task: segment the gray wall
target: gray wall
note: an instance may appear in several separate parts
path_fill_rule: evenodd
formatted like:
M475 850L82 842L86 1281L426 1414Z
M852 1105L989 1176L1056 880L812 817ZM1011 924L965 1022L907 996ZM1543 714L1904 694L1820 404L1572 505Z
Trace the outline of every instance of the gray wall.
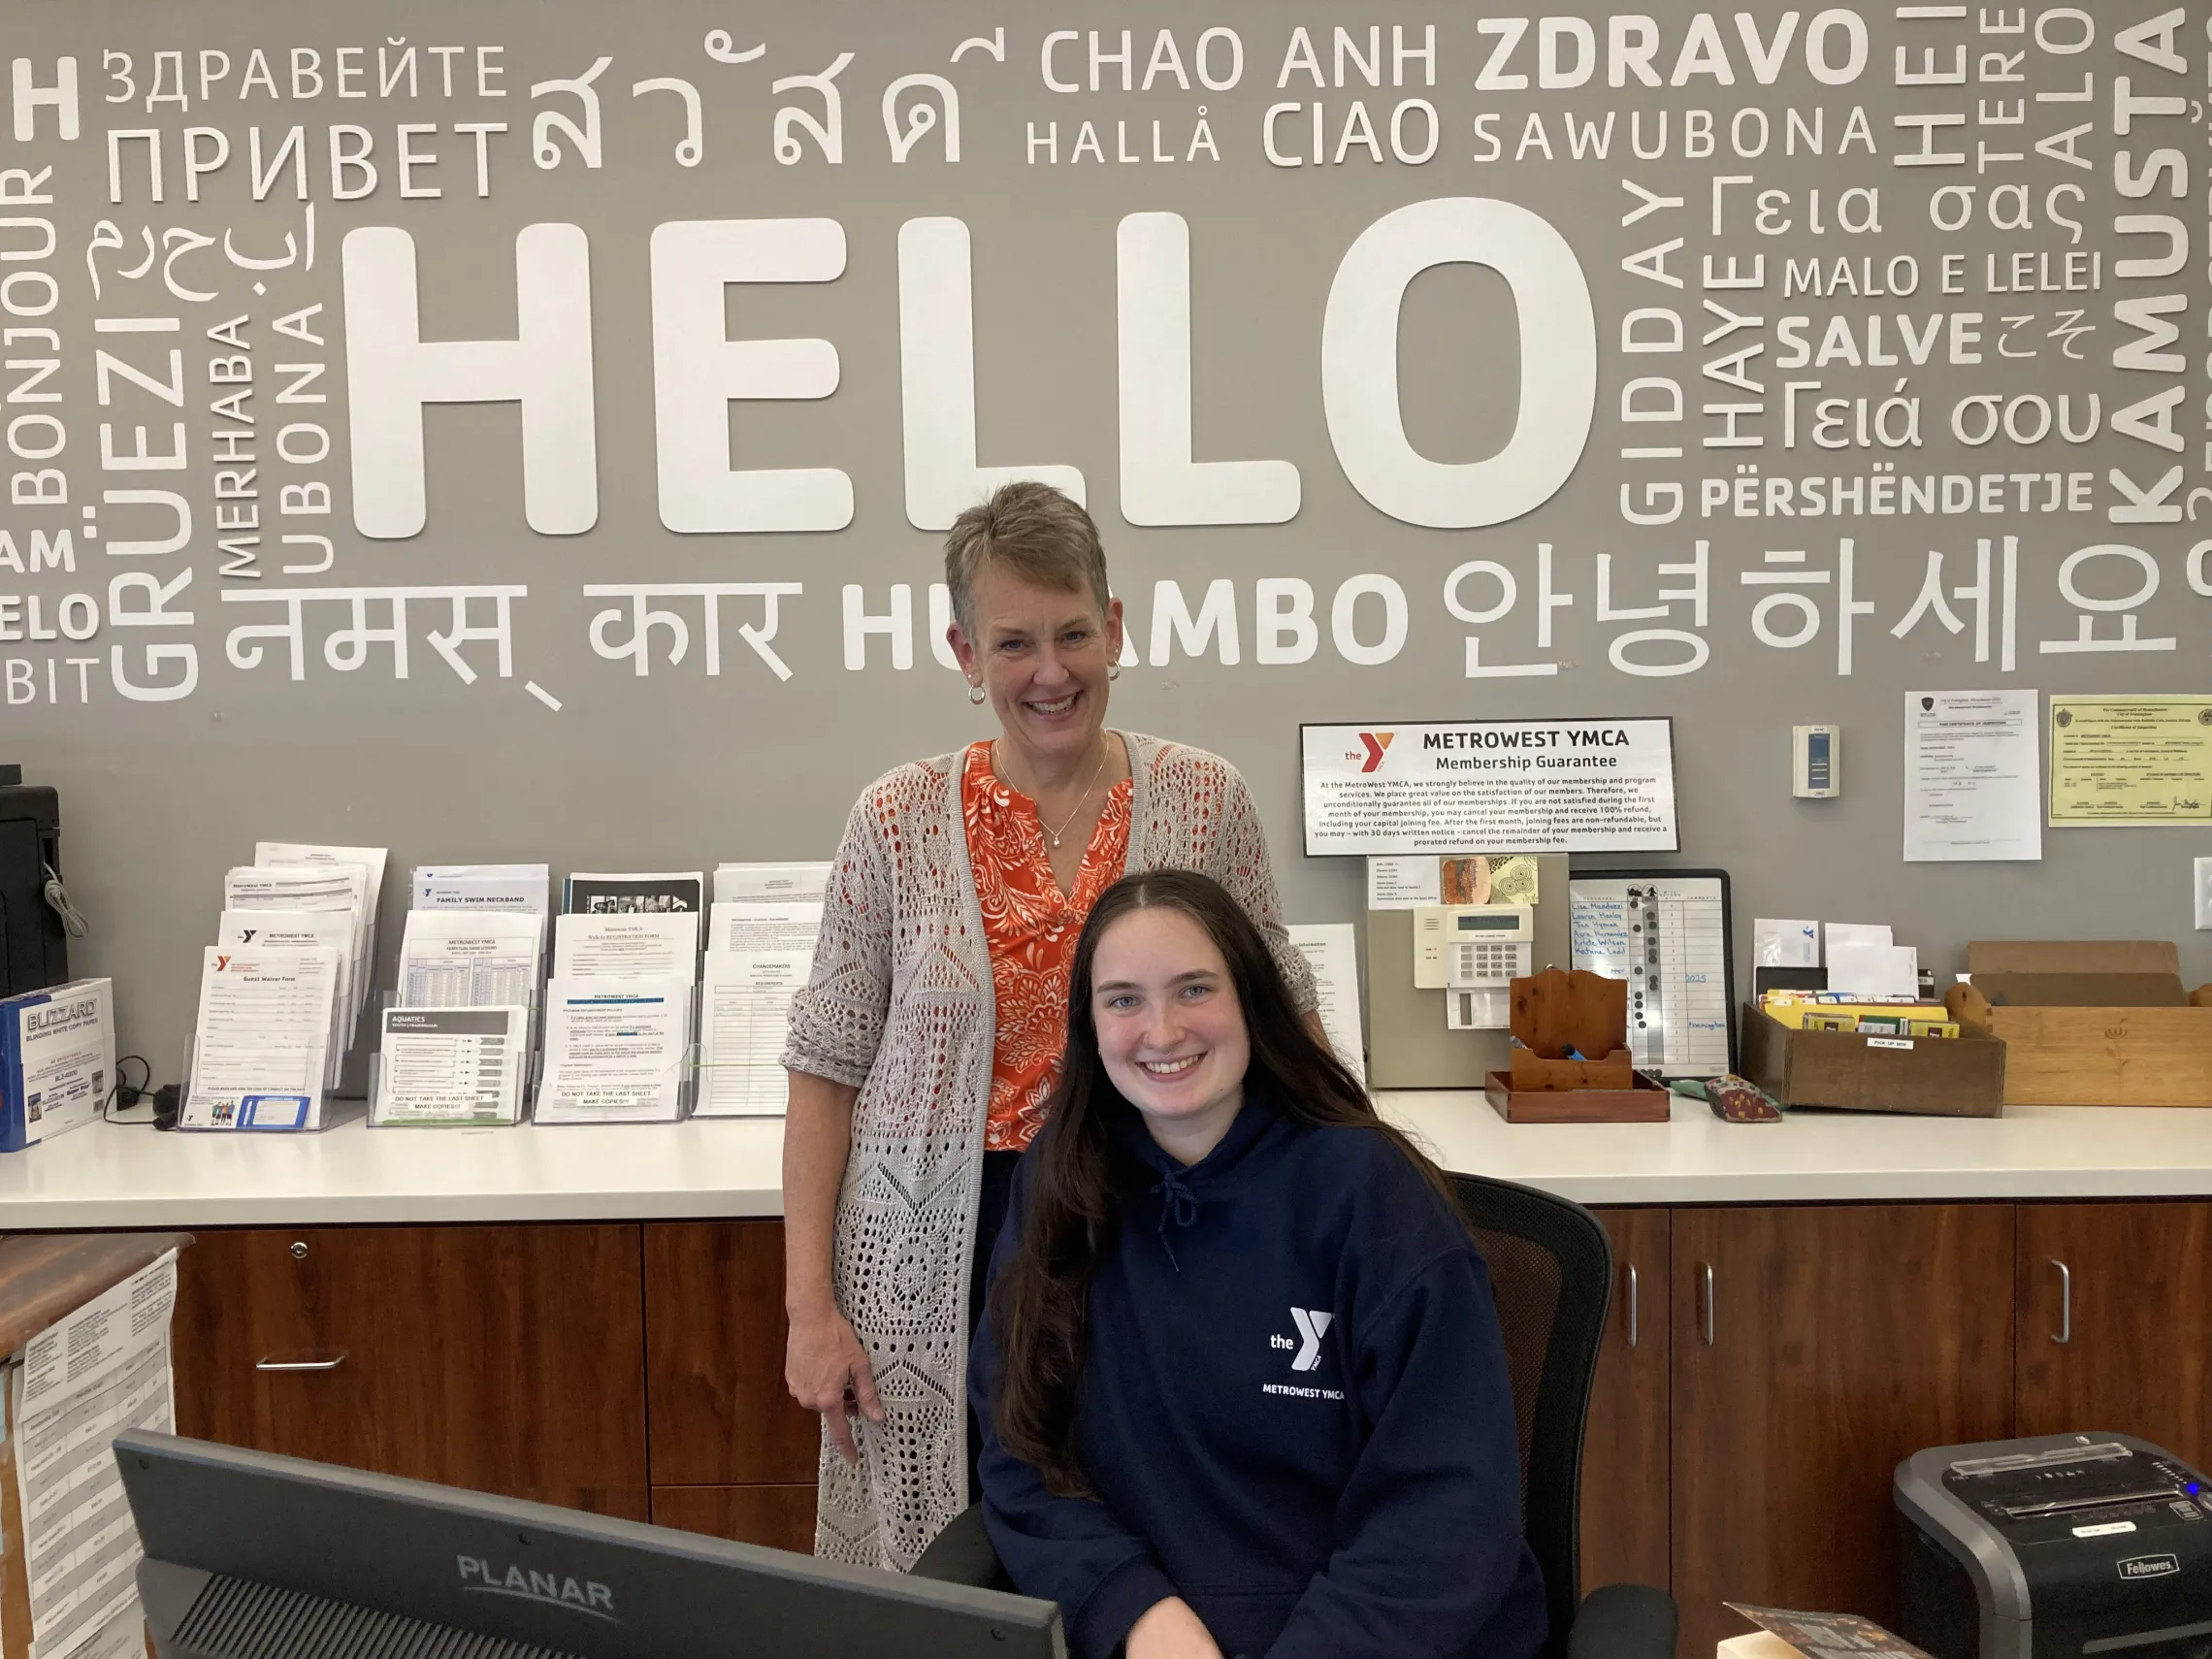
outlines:
M1129 30L1140 81L1160 27L1192 74L1199 28L1183 6L1037 5L1016 9L1001 64L980 48L1006 13L968 4L755 8L739 49L767 46L747 63L715 62L701 47L730 7L25 4L7 49L50 86L74 56L78 137L34 106L0 166L51 170L58 352L17 337L8 358L58 356L42 389L0 380L0 419L66 476L67 505L12 504L0 516L26 567L32 533L76 530L74 570L0 569L0 593L97 604L89 640L2 642L6 757L61 789L70 884L95 929L75 960L121 981L122 1040L173 1076L225 868L262 836L390 845L397 878L418 861L545 859L563 868L710 867L718 859L825 856L856 790L904 758L938 752L988 730L918 636L912 667L845 667L840 591L884 612L892 584L913 583L918 635L940 537L910 522L903 476L898 236L906 220L950 215L973 244L977 451L984 463L1081 467L1147 664L1124 673L1113 717L1222 752L1246 770L1266 814L1292 916L1348 919L1361 872L1299 855L1296 729L1299 722L1661 712L1676 717L1682 862L1731 870L1746 944L1755 913L1892 922L1938 969L1972 936L2169 935L2186 927L2196 829L2050 831L2040 864L1903 865L1901 697L1908 690L2210 691L2187 522L2115 523L2115 469L2146 487L2178 465L2175 505L2200 482L2204 247L2167 276L2122 279L2160 235L2121 235L2116 219L2171 212L2185 239L2204 236L2188 118L2137 114L2116 134L2119 78L2137 96L2198 98L2204 44L2192 29L2131 49L2113 32L2156 9L2024 14L2020 36L1980 32L2012 14L1980 7L1954 21L1863 8L1864 67L1845 84L1815 80L1805 47L1814 10L1758 8L1760 39L1795 17L1794 39L1763 85L1731 12L1709 16L1732 84L1700 70L1693 13L1655 7L1658 75L1609 86L1607 14L1590 18L1599 59L1578 86L1538 85L1534 16L1500 70L1527 87L1478 83L1509 36L1477 34L1474 9L1227 4L1202 20L1244 46L1235 87L1057 93L1045 86L1039 48L1049 28L1079 31L1054 62L1088 83L1088 32ZM1322 323L1340 261L1365 230L1399 207L1442 198L1490 197L1542 214L1573 249L1591 292L1596 411L1577 465L1550 499L1509 522L1445 529L1393 516L1339 462L1322 398ZM541 535L524 521L521 424L512 402L432 406L426 415L427 522L418 536L370 535L385 503L356 499L355 448L392 432L348 407L345 234L399 227L419 260L422 327L434 339L513 339L517 231L540 223L582 226L589 241L598 513L582 534ZM843 275L827 283L732 284L730 338L823 338L840 363L834 395L731 406L733 465L838 468L850 475L850 525L835 531L673 533L658 492L650 237L674 220L825 217L846 239ZM1135 212L1177 212L1190 240L1195 454L1289 460L1302 480L1297 516L1285 523L1137 526L1118 482L1116 226ZM1520 375L1571 374L1571 342L1524 360L1508 281L1479 263L1426 271L1407 290L1398 342L1404 425L1431 459L1470 463L1513 439ZM278 643L242 669L225 650L240 624L281 620L282 606L224 599L277 588L526 586L509 677L485 644L465 686L425 641L446 608L416 602L407 673L331 667L342 605L307 603L303 678ZM1741 519L1700 515L1703 478L2084 472L2083 509ZM589 582L803 583L774 647L793 670L779 682L735 634L757 604L731 602L722 674L704 672L698 600L689 652L642 676L589 643ZM1782 318L1982 312L1981 363L1784 368ZM1957 634L1889 632L1910 608L1933 548L1969 581L1978 537L2020 538L2016 658L1977 662L1971 617ZM2080 614L2062 601L2058 567L2103 541L2143 548L2161 582L2139 633L2176 647L2144 653L2050 654ZM1755 639L1740 580L1769 549L1833 570L1840 536L1854 541L1860 599L1852 672L1839 674L1833 584L1814 590L1822 628L1808 645ZM259 532L218 531L208 329L249 318ZM1155 582L1172 578L1194 609L1208 582L1236 584L1243 659L1149 661ZM1969 447L1951 435L1962 397L2099 400L2098 435ZM1391 578L1408 602L1409 633L1390 661L1347 662L1330 638L1339 583L1365 572ZM843 161L799 133L800 159L775 153L771 89L841 53ZM961 156L945 161L939 133L894 165L878 109L898 76L933 73L957 85ZM1595 560L1611 555L1615 606L1654 604L1659 564L1710 541L1709 619L1600 621ZM1253 582L1303 577L1317 591L1320 647L1311 662L1254 662ZM1920 444L1816 448L1813 397L1921 399ZM2115 368L2117 301L2177 295L2183 372ZM531 125L541 112L581 114L569 94L529 90L612 57L600 79L602 165L556 130L559 166L533 162ZM1339 24L1362 49L1380 25L1382 86L1277 86L1293 28L1304 25L1326 80ZM290 172L257 203L248 155L258 122L265 162L293 124L304 126L315 258L244 269L306 229ZM1785 294L1785 263L1918 262L1909 298ZM2048 255L2054 273L2081 227L2102 286L2089 293L1986 292L1987 260ZM1710 647L1699 670L1671 678L1623 673L1608 648L1627 629L1688 628ZM1792 722L1845 729L1843 797L1790 799ZM1472 559L1513 570L1521 600L1510 616L1477 629L1446 609L1445 578ZM102 466L101 423L187 431L179 470L125 472ZM1312 145L1312 103L1333 150L1356 101L1383 159L1350 146L1341 163L1271 165L1264 113L1281 101L1279 143ZM106 491L162 489L184 497L195 518L186 546L115 556L116 539L146 538L163 513ZM169 603L190 622L117 626L109 584L193 578ZM374 192L338 200L328 165L333 123L374 138ZM2135 201L2115 184L2114 153L2174 146L2186 180ZM175 700L136 700L148 644L191 647L196 684ZM1686 349L1624 356L1621 318L1640 306L1681 312ZM2178 450L2113 432L2115 411L2173 387ZM94 352L107 348L156 377L182 351L184 407L113 375L103 407ZM1390 31L1437 25L1435 82L1390 86ZM1621 387L1639 375L1680 383L1687 418L1624 425ZM697 168L670 151L681 133L678 99L632 84L675 76L697 88L706 153ZM1390 113L1425 99L1442 142L1417 165L1391 157ZM1624 520L1623 484L1679 481L1687 505L1662 526ZM141 140L122 140L121 201L110 200L113 129L162 132L165 200L149 201ZM329 403L278 406L275 363L322 362ZM440 198L401 197L392 163L402 121ZM1707 447L1723 424L1702 405L1756 403L1754 447ZM276 429L293 420L327 428L327 461L276 457ZM378 49L417 51L418 96L379 96ZM1536 559L1555 550L1556 643L1537 649ZM1708 291L1706 259L1765 257L1764 287ZM1566 124L1617 117L1610 159L1570 159ZM286 577L284 534L327 535L328 571ZM146 104L158 53L182 52L189 102ZM1784 154L1787 112L1823 113L1826 154ZM1466 637L1488 663L1556 662L1552 677L1468 678ZM1879 229L1848 235L1836 224L1846 191L1878 191ZM219 537L257 534L255 575L224 575ZM505 121L477 195L469 121ZM330 516L282 515L277 491L319 482ZM186 128L229 158L184 188ZM277 317L319 303L320 347L275 332ZM1029 123L1058 122L1059 165L1025 160ZM173 315L178 332L100 335L96 319ZM500 46L504 99L475 92L478 46ZM323 90L294 99L290 50L316 51ZM1762 234L1757 191L1788 191L1790 230ZM1740 110L1762 111L1766 154L1733 153ZM1897 85L1963 49L1967 82ZM1786 448L1784 382L1820 379ZM1664 286L1622 266L1678 237ZM1702 348L1714 303L1760 321ZM337 49L359 46L359 100L337 97ZM1683 202L1627 224L1627 183ZM1847 13L1823 13L1832 74L1846 66ZM1765 345L1737 369L1762 392L1700 370L1743 345ZM1908 167L1927 129L1962 164ZM1685 155L1684 126L1708 110L1712 155ZM1220 160L1185 159L1203 105ZM1951 234L1931 222L1970 188L1970 223ZM241 84L257 48L283 96ZM2185 933L2184 969L2212 978L2212 956ZM2069 142L2085 168L2034 144L2086 122ZM1941 295L1940 261L1961 254L1964 294ZM43 231L0 226L0 241L36 254ZM1624 448L1679 446L1680 460L1622 459ZM1072 158L1085 121L1106 159ZM2116 561L2083 586L2125 592ZM1118 122L1131 151L1178 159L1120 163Z

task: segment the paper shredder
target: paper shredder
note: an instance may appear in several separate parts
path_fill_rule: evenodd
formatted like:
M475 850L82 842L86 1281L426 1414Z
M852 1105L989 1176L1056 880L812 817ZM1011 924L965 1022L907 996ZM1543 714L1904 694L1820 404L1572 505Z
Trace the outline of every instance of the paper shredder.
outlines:
M2120 1433L2084 1433L1929 1448L1897 1465L1893 1491L1903 1523L1900 1635L1940 1659L2212 1659L2212 1497L2196 1471L2150 1442Z

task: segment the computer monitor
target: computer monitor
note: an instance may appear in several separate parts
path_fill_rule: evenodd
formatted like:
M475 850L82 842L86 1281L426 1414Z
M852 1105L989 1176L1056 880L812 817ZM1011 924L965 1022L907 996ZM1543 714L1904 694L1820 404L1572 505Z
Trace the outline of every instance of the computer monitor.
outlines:
M162 1659L710 1659L722 1655L769 1659L1065 1659L1058 1607L1050 1602L937 1582L613 1518L147 1432L119 1435L114 1447L146 1556L139 1569L140 1594Z

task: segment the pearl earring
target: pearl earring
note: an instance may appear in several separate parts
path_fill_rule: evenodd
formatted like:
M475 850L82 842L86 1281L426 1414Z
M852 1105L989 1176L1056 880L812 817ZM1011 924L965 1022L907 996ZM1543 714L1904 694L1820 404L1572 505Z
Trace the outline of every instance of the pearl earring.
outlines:
M988 695L982 684L971 682L968 694L968 699L972 705L980 705L985 702Z

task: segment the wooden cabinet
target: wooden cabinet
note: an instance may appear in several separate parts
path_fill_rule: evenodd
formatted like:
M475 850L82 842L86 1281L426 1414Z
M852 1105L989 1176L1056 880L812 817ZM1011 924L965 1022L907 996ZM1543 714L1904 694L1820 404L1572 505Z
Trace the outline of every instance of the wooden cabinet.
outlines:
M783 1232L779 1220L647 1224L643 1230L647 1397L652 1428L650 1462L654 1518L664 1524L789 1548L811 1549L820 1419L793 1403L784 1384Z
M2017 1270L2019 1319L2016 1342L2018 1432L2024 1435L2087 1431L2127 1431L2157 1443L2201 1469L2212 1455L2212 1204L2170 1202L2022 1205L2018 1211Z
M2083 1429L2137 1432L2198 1463L2212 1462L2212 1202L1823 1206L1604 1211L1617 1278L1587 1426L1582 1501L1583 1582L1671 1586L1681 1607L1684 1659L1740 1627L1721 1600L1750 1600L1893 1616L1893 1465L1925 1446ZM189 1435L585 1509L785 1548L811 1548L819 1424L784 1392L781 1223L714 1222L205 1230L181 1258L174 1334L179 1430Z
M813 1553L816 1517L816 1485L811 1481L798 1485L655 1486L652 1495L652 1520L658 1525L808 1554Z
M1599 1211L1615 1256L1611 1308L1593 1392L1584 1447L1580 1511L1582 1590L1612 1583L1639 1583L1666 1589L1671 1578L1670 1528L1670 1213L1663 1208Z
M1696 1657L1743 1625L1720 1605L1724 1599L1859 1612L1895 1623L1893 1467L1905 1455L1926 1446L2003 1438L2012 1428L2014 1213L2010 1206L1915 1205L1675 1210L1673 1220L1673 1589L1683 1614L1679 1653Z
M173 1323L178 1424L181 1434L639 1519L648 1516L639 1226L608 1225L372 1227L207 1230L180 1259L179 1301Z

